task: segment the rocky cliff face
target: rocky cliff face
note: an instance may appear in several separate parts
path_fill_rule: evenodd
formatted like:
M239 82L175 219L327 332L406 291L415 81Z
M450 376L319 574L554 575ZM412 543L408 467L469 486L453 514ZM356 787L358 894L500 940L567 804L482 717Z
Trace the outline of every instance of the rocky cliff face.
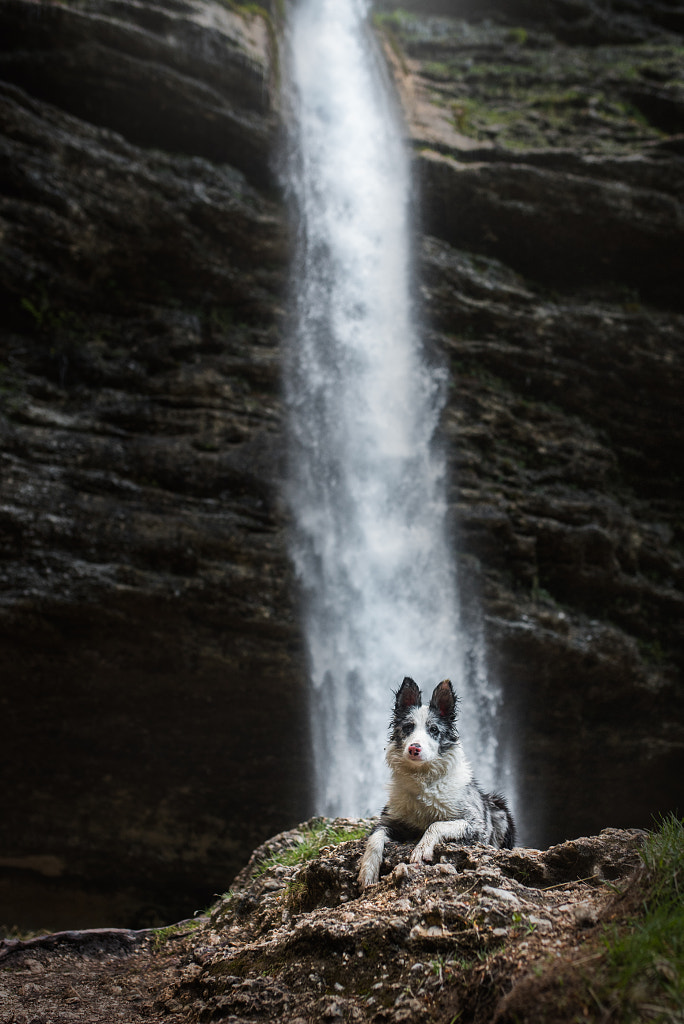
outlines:
M0 508L2 672L2 919L47 925L169 920L224 886L257 840L299 818L308 807L300 641L277 488L283 457L278 371L288 253L282 206L272 198L276 124L270 80L274 63L267 19L212 2L55 4L18 1L0 6L2 147L1 353L2 504Z
M146 923L179 918L222 889L257 841L303 817L308 807L303 657L278 486L284 466L278 368L285 327L288 264L287 221L275 171L278 129L275 22L252 6L209 0L3 1L0 7L0 230L0 431L0 606L2 817L0 900L4 922L38 926ZM451 462L451 503L466 615L486 634L490 663L506 692L505 720L519 771L518 812L528 839L542 845L610 825L641 825L681 800L682 731L682 261L681 12L675 4L526 3L452 8L427 1L406 12L384 5L374 19L408 115L420 198L420 278L428 341L452 372L442 431Z

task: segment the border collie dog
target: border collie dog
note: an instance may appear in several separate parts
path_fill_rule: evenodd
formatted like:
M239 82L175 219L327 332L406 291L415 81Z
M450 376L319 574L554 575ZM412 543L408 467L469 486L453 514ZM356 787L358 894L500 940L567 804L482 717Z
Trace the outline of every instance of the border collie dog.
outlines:
M421 691L413 679L406 677L397 692L386 758L391 771L388 802L383 811L379 823L370 834L360 865L359 882L361 889L378 881L386 841L417 842L410 858L413 863L432 862L435 845L450 840L465 843L481 843L511 850L515 841L515 825L504 798L497 794L484 794L474 779L455 727L457 702L450 680L441 681L433 692L429 705L423 705Z

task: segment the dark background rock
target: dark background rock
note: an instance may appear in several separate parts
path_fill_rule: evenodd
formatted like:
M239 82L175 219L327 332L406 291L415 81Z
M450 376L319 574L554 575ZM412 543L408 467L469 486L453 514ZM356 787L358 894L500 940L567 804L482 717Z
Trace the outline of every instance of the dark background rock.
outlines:
M224 889L256 843L309 810L301 643L277 486L283 461L278 365L288 253L282 210L260 187L270 181L275 119L271 106L269 36L262 17L237 14L219 4L97 4L80 7L13 2L0 6L2 157L0 288L4 313L0 348L2 463L0 616L2 696L0 755L3 776L0 918L4 924L51 928L66 924L159 924L191 913Z
M309 812L304 660L279 485L283 472L280 350L286 323L288 248L285 208L277 187L278 115L273 21L219 0L66 3L5 0L0 6L0 298L4 314L0 331L0 733L0 923L40 928L164 922L190 914L224 890L255 844ZM515 756L523 842L544 845L608 826L649 826L653 814L681 806L684 757L682 650L682 136L678 6L578 3L471 5L415 3L416 19L385 6L375 23L395 70L414 144L423 238L417 245L427 343L449 367L451 384L441 432L451 467L450 500L466 617L483 613L490 667L505 688L503 719Z

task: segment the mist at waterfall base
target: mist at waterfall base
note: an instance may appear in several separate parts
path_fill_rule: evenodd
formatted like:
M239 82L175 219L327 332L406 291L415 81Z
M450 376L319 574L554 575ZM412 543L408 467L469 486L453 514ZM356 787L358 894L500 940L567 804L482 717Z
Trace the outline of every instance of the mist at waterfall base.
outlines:
M285 371L290 456L288 496L293 516L292 554L301 586L311 682L310 708L313 750L315 814L342 815L378 813L385 801L384 751L393 694L406 674L417 679L426 701L437 682L449 676L461 699L460 732L479 781L488 788L498 781L496 718L500 692L486 676L481 640L461 635L455 573L446 530L445 463L434 441L447 380L443 368L428 364L414 320L411 301L410 171L400 121L367 21L368 4L361 0L301 0L291 8L287 99L290 115L288 183L296 213L297 238L293 280L293 321Z

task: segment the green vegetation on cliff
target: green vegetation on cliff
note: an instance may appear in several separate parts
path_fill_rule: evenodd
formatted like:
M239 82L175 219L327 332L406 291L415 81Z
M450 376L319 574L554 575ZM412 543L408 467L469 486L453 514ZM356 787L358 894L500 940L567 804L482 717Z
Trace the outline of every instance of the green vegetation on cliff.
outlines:
M681 120L684 109L684 84L682 80L682 49L677 40L658 39L640 44L573 45L554 38L548 32L512 25L419 15L400 8L375 15L375 25L387 34L396 49L419 63L433 103L449 110L456 130L481 142L493 142L508 149L580 147L590 153L617 153L662 139Z

